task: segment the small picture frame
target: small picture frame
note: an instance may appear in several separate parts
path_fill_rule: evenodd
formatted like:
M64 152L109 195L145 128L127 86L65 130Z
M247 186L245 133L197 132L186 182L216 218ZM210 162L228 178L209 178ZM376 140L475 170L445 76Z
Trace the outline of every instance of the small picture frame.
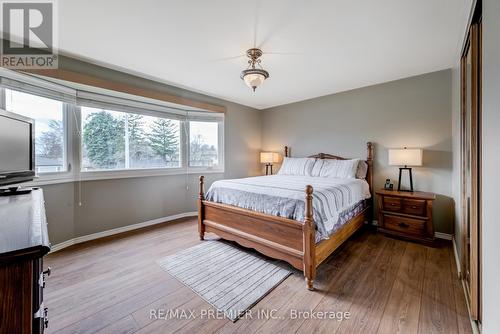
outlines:
M391 181L390 179L386 179L386 181L384 185L384 189L387 190L393 190L393 184L389 182Z

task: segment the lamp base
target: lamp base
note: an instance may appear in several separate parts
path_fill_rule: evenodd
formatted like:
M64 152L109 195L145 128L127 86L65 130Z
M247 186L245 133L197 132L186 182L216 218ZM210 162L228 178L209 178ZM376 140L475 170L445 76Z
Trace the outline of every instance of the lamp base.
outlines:
M398 189L398 191L404 191L411 192L415 191L413 189L412 172L412 168L406 167L400 167L399 170ZM409 190L401 189L401 185L402 171L404 170L408 170L409 174L410 185L410 189Z
M266 176L269 175L271 175L273 174L273 168L272 170L273 165L269 163L268 163L264 166L266 166ZM269 170L270 170L270 174L269 174Z

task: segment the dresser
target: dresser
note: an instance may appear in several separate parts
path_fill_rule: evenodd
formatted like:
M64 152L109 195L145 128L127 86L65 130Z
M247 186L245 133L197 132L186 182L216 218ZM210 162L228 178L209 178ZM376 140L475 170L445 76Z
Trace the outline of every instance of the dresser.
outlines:
M410 192L400 191L380 190L376 192L378 199L378 230L383 233L392 236L428 244L432 244L434 240L434 230L432 214L433 201L435 200L435 194L426 192Z
M43 333L44 329L48 324L48 311L43 302L43 292L46 276L50 275L50 270L43 271L43 258L50 250L45 212L43 192L41 189L35 189L30 194L11 196L0 196L0 333Z

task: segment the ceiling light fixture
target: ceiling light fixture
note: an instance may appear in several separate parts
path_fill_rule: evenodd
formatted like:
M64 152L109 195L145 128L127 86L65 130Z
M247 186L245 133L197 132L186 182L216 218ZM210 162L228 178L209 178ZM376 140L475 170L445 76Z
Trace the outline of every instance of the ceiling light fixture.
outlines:
M249 59L248 62L249 65L247 69L242 71L240 77L244 81L246 85L253 89L253 91L264 82L265 79L269 78L269 73L265 70L264 70L260 64L262 59L258 59L263 55L263 51L257 48L253 48L248 50L247 50L246 54ZM256 68L256 64L259 68Z

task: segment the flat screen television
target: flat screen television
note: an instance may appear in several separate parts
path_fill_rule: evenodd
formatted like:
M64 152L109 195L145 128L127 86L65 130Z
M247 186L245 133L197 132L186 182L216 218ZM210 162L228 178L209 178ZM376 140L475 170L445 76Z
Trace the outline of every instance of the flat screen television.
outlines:
M35 124L33 119L9 112L0 109L0 186L25 182L32 181L35 175L35 150L34 143L35 137L34 128Z

